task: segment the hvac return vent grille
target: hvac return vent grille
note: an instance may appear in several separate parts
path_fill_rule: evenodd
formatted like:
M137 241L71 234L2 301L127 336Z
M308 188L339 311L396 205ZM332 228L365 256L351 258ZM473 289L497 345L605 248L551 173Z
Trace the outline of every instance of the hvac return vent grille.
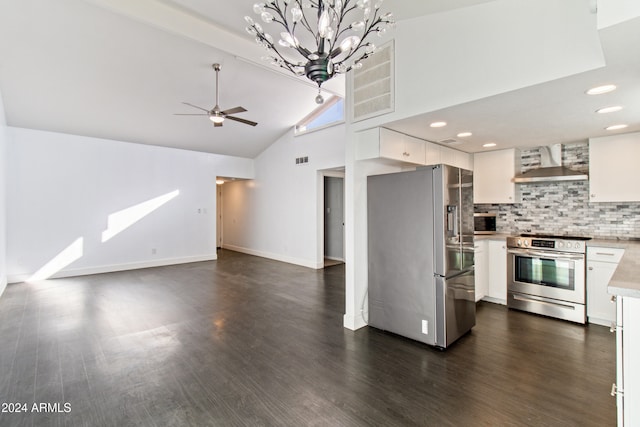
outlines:
M376 53L362 62L363 66L360 70L355 70L352 74L352 87L353 92L350 98L352 101L352 121L358 121L384 114L394 111L394 44L391 42L386 45L379 48Z

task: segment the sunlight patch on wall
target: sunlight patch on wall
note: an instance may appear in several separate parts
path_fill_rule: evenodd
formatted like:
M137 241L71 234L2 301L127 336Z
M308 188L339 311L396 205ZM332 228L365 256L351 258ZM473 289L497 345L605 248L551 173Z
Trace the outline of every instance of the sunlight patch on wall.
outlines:
M83 256L84 241L83 237L80 237L72 243L26 280L27 282L41 280L46 280L64 268Z
M179 190L174 191L166 194L113 213L108 216L108 227L102 234L102 242L104 243L131 226L160 207L179 195Z

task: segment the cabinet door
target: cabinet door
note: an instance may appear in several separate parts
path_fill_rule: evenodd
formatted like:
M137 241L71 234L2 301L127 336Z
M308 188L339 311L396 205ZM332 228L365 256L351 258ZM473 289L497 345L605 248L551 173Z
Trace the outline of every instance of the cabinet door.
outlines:
M457 167L468 170L473 170L473 163L471 155L452 148L440 146L441 156L441 163Z
M519 167L519 151L514 149L508 149L482 153L475 153L474 158L474 203L514 203L519 202L519 188L511 181Z
M587 313L589 322L602 325L609 325L616 320L616 309L607 290L608 284L617 267L616 263L587 260Z
M624 328L623 316L624 310L624 298L617 295L616 302L617 311L616 318L617 325L616 330L616 380L615 384L618 389L624 390L623 361L623 344L624 338L623 334ZM623 394L616 394L617 420L617 426L624 426L624 422L623 418L624 414L624 401Z
M640 133L631 133L629 134L589 139L589 170L590 202L617 202L640 201L640 188L629 172L637 169L637 161L640 156Z
M507 294L507 260L506 241L502 240L491 240L489 243L489 291L488 296L493 300L502 304L506 304Z
M425 165L435 165L443 163L441 154L442 148L441 146L430 142L426 142L425 147Z
M474 255L475 269L475 294L476 302L483 298L487 295L489 290L488 251L488 241L484 240L476 240L474 247L475 251Z
M403 139L404 141L404 149L403 156L407 162L424 165L425 163L425 147L426 141L420 139L405 135Z
M379 128L379 153L380 157L404 161L406 160L405 143L403 134L388 130L389 129Z
M622 371L623 377L623 397L624 403L623 408L624 426L636 426L640 425L640 389L640 353L640 298L624 297L623 302L624 306L623 311L623 340L622 344L623 350L623 366Z
M423 165L425 161L425 149L424 147L425 141L383 128L380 128L380 146L379 157L410 163Z

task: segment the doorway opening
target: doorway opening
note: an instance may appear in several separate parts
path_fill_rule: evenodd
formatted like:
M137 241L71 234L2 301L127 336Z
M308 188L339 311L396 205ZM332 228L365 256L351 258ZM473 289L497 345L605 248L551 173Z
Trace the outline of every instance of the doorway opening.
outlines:
M344 222L345 213L344 208L344 173L340 172L325 172L323 182L324 191L323 210L323 224L324 226L323 247L324 268L345 263L344 252L345 241Z
M222 200L222 196L223 184L226 182L221 177L216 180L216 250L220 250L222 248L223 240L223 235Z

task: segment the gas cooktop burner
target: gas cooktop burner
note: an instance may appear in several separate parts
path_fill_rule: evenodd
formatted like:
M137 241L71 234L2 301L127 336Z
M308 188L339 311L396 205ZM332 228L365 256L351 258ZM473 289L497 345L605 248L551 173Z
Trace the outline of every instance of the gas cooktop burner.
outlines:
M536 234L526 233L522 233L524 234L520 234L520 237L535 238L544 239L542 238L551 239L573 240L580 241L587 241L593 239L590 237L578 236L558 235Z

